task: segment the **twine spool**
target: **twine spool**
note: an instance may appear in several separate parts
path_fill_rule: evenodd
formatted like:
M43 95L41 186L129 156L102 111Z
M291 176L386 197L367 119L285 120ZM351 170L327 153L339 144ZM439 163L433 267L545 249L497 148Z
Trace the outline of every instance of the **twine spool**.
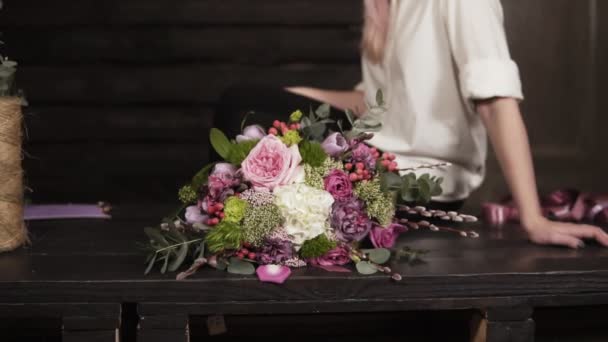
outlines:
M23 172L21 163L22 121L21 101L17 98L9 97L0 97L0 252L13 250L24 244L28 239L23 217Z

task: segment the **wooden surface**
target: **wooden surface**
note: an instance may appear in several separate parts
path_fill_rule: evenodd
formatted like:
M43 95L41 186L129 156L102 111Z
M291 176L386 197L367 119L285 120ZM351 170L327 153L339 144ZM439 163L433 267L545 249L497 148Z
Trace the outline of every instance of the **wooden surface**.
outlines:
M138 313L143 317L139 336L158 336L145 329L160 330L168 336L183 335L189 316L223 315L318 314L361 312L393 312L419 310L452 310L475 309L480 311L487 322L487 331L504 337L507 331L520 331L521 336L529 336L534 326L530 319L531 308L600 305L608 305L608 250L592 245L580 251L548 247L541 247L530 244L516 226L497 228L474 227L482 236L478 239L466 239L453 235L423 231L413 231L404 235L399 244L431 251L421 264L409 265L401 261L392 265L394 270L404 275L403 282L394 282L383 276L329 273L316 269L296 270L291 278L282 286L260 283L255 276L241 276L205 269L186 281L176 281L173 274L143 276L143 256L136 245L143 240L142 227L156 223L158 214L170 211L168 205L118 205L112 221L76 221L34 222L30 224L33 246L0 256L0 311L9 316L15 307L58 315L66 315L63 321L86 325L98 321L95 332L107 337L113 316L108 314L107 307L119 307L121 303L138 303ZM107 317L105 321L86 318L97 316ZM39 310L50 305L55 309Z

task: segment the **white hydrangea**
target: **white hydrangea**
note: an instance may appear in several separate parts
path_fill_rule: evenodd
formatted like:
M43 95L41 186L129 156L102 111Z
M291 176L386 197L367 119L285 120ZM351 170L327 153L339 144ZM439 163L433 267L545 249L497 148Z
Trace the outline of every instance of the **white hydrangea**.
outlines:
M311 187L305 184L300 183L296 184L276 187L274 190L275 199L275 203L279 208L284 219L284 228L294 244L298 248L306 241L314 238L330 231L329 218L334 200L329 192Z

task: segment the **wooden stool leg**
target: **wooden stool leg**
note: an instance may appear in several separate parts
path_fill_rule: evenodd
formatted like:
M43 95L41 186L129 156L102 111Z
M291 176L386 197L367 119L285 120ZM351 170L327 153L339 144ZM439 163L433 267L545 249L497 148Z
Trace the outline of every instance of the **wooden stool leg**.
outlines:
M471 342L534 342L535 324L531 317L533 309L526 307L518 307L516 308L495 308L483 310L474 316L471 323Z
M158 315L156 316L141 316L140 319L138 331L138 342L162 342L166 341L177 342L188 342L189 338L188 315L176 315L166 316Z
M80 341L95 342L120 342L120 317L98 317L76 316L74 317L63 317L62 338L62 342L76 342Z

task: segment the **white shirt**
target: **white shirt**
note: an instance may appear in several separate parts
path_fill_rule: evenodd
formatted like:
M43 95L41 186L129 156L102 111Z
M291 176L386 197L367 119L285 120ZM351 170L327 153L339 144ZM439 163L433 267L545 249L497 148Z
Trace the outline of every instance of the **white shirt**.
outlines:
M381 129L369 143L382 150L395 153L400 168L409 167L427 163L451 162L452 166L442 169L420 172L444 177L444 194L434 199L441 201L452 201L466 198L474 190L480 186L484 178L487 149L486 131L473 106L472 100L492 98L497 96L523 99L518 67L511 59L504 31L502 6L499 0L392 0L389 34L383 63L375 65L364 57L362 62L363 82L358 88L364 91L367 103L374 104L377 90L382 89L388 111L383 114Z

